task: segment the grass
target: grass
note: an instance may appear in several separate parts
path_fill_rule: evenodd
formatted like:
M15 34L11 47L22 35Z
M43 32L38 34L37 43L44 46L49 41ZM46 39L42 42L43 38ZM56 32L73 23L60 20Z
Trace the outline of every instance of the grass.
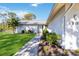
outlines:
M14 55L17 51L19 51L20 48L23 48L21 47L35 36L35 34L12 34L4 33L0 33L0 56L10 56Z

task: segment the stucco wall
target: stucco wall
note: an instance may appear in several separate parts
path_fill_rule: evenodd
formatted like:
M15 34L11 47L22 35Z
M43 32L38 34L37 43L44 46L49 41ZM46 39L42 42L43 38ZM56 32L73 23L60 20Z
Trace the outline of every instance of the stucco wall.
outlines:
M17 33L21 33L23 29L24 30L27 30L25 31L32 30L33 30L34 33L38 33L38 29L39 31L41 34L42 30L42 26L40 24L39 29L38 26L39 25L33 25L35 26L29 25L30 26L26 25L21 25L17 27L15 31Z
M21 26L16 27L16 33L21 33L23 29L24 30L28 30L28 27L24 25L19 25Z
M68 10L68 12L65 14L65 37L63 42L64 43L64 46L66 49L74 49L74 50L79 48L79 25L70 25L69 22L73 21L72 19L75 19L73 18L74 15L77 15L77 17L79 18L79 4L73 4L73 6L70 8L70 10ZM74 21L74 24L76 23L76 21ZM79 20L79 19L78 20ZM73 30L74 29L74 30Z
M64 30L64 26L63 28L64 24L64 16L63 15L65 11L65 8L63 8L55 17L54 19L53 17L53 19L49 25L48 26L49 29L53 31L51 32L55 32L62 35L62 34Z
M79 24L77 25L75 25L71 27L72 26L68 23L72 21L73 18L74 20L73 15L77 15L77 20L73 22L76 23L78 20L79 22L79 4L73 4L71 8L66 12L66 14L63 13L67 10L64 10L64 8L55 16L56 17L52 19L54 20L48 25L48 28L52 30L52 32L55 32L62 35L62 44L61 44L63 48L73 50L75 50L79 48ZM65 8L66 9L67 9L67 5ZM72 30L75 29L75 31ZM70 27L70 28L69 29L69 27Z

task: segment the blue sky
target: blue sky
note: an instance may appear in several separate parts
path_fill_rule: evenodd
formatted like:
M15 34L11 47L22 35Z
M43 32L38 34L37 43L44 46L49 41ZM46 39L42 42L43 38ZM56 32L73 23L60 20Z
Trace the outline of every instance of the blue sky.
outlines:
M38 20L47 20L48 17L51 10L54 5L55 4L49 3L45 3L39 4L41 3L36 4L32 3L34 4L30 3L0 3L0 10L2 11L4 11L4 9L7 10L9 10L16 13L17 15L21 17L25 14L27 13L31 13L35 14L37 18L35 19ZM2 7L2 10L1 9Z

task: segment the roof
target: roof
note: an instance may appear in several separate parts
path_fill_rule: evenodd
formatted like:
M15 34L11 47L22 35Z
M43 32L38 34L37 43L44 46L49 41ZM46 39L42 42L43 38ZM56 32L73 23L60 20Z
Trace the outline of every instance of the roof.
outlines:
M21 20L19 21L21 25L30 25L28 24L33 25L46 25L46 21L42 21L36 20Z
M52 9L49 16L47 20L46 25L50 24L50 23L53 19L64 6L65 8L65 12L63 13L65 13L71 8L73 4L71 3L58 3L56 4L55 5L53 9L52 7Z
M60 11L61 8L65 6L65 3L57 3L56 5L55 3L54 9L53 7L48 18L46 24L49 24L51 22L52 18L54 18L56 14Z

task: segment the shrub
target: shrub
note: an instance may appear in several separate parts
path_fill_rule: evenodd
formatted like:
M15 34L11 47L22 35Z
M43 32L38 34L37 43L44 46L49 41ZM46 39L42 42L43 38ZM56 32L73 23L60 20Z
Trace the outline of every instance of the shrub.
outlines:
M21 32L22 34L25 33L25 30L22 30Z
M35 33L31 30L28 30L28 33Z
M57 45L58 45L58 42L57 42L60 38L61 40L61 36L55 33L50 33L46 35L46 39L52 46L52 44Z
M23 30L21 31L22 35L24 33L30 34L31 33L35 33L31 30L27 30L29 31Z
M49 42L49 44L53 45L51 44L58 45L58 40L62 38L61 37L60 35L55 33L56 32L50 33L48 31L46 27L43 31L43 34L42 39Z
M46 40L46 37L49 32L48 31L46 27L43 31L43 35L42 39Z
M74 52L79 54L79 49L75 50Z
M4 31L2 30L4 29L0 29L0 32Z

